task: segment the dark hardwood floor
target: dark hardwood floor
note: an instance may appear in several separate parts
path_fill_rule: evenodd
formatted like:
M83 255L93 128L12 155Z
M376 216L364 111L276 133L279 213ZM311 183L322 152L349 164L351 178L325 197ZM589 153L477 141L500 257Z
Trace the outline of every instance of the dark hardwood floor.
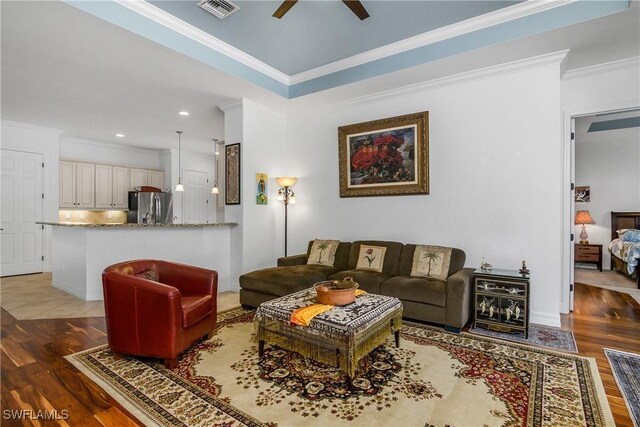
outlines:
M580 355L595 357L617 427L634 427L624 402L611 371L608 361L602 348L609 348L640 353L640 305L629 295L605 289L579 284L575 285L574 310L572 314L562 315L562 325L564 329L573 330Z
M140 425L131 415L83 374L64 360L63 356L106 343L105 324L104 318L86 318L43 320L17 320L3 309L1 313L1 381L0 422L3 426L24 425L117 426ZM575 308L574 313L562 317L563 328L573 330L580 354L595 358L600 372L616 423L620 427L633 425L603 351L603 346L640 353L640 306L628 295L593 287L577 284L576 289ZM57 412L61 418L68 414L68 419L46 422L24 419L6 419L7 410L22 410Z

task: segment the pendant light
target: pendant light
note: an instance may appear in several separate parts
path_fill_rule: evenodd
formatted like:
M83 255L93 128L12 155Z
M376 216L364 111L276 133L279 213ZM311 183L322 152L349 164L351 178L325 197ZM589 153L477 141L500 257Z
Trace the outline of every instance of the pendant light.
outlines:
M180 130L176 131L179 137L179 172L178 183L176 186L175 191L178 192L184 192L184 188L181 182L181 134L184 133Z
M216 171L215 175L216 175L213 186L211 190L211 194L219 194L219 189L217 185L218 165L219 152L218 149L218 140L214 138L212 140L214 143L214 149L215 159Z

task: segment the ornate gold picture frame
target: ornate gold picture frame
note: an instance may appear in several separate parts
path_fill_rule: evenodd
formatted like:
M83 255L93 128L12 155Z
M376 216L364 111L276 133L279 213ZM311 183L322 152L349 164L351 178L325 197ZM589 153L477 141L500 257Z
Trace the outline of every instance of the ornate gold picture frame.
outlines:
M338 127L340 197L350 197L429 194L428 126L428 111Z

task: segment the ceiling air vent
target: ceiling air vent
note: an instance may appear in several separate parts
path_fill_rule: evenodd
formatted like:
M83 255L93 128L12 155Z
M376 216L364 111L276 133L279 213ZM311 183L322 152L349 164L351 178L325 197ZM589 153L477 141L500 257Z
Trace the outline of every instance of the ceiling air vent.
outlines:
M228 16L234 13L240 9L238 6L229 1L223 0L200 0L197 5L220 19L223 19Z

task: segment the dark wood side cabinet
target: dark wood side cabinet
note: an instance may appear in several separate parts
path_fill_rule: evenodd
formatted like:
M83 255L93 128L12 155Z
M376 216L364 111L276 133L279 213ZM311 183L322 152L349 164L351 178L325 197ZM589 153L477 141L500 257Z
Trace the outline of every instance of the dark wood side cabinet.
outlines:
M515 270L494 269L490 270L477 269L474 274L474 321L475 327L481 327L498 331L519 334L528 337L529 312L529 294L530 274L522 274Z
M602 271L602 257L603 245L599 244L575 244L575 257L574 259L576 263L592 263L596 264L599 271Z

